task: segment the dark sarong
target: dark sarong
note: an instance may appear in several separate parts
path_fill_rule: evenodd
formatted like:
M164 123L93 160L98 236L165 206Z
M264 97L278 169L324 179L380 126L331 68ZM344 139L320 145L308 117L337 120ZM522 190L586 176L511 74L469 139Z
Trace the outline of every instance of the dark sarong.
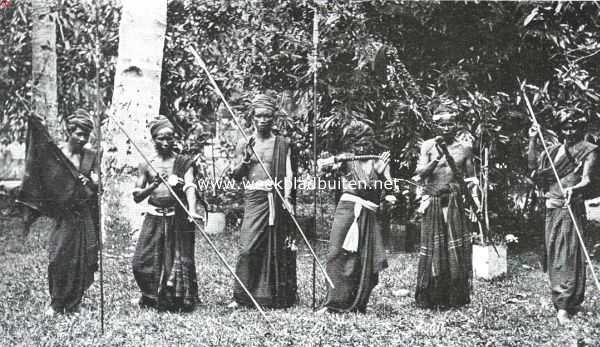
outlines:
M94 273L97 269L98 256L97 237L94 221L90 209L86 207L74 208L70 210L64 210L54 215L56 226L49 234L48 245L48 253L49 257L48 274L49 291L51 299L51 307L58 312L75 310L80 303L84 293L91 285L94 279Z
M132 264L134 276L141 291L145 303L158 308L167 310L190 309L199 301L194 252L195 248L195 240L194 225L189 223L186 216L181 208L175 208L175 215L167 216L146 214L137 244ZM192 162L187 158L179 155L175 161L173 173L182 178ZM176 189L181 200L185 201L184 193Z
M260 305L269 308L284 308L292 306L296 301L297 282L296 271L296 252L291 249L287 243L292 236L294 231L288 212L284 210L281 200L274 191L275 222L273 226L269 226L269 207L268 192L251 190L245 192L245 208L243 222L241 228L241 242L243 246L236 268L237 275ZM290 146L287 140L278 136L275 141L271 173L275 180L282 180L285 174L286 155ZM245 306L253 306L252 301L236 281L234 287L233 297L236 302Z
M546 208L546 228L545 239L547 258L547 267L551 284L552 299L556 309L563 309L573 314L584 300L586 276L586 266L584 257L574 225L567 208ZM585 207L582 201L571 205L579 227L582 232L585 218Z
M431 201L425 212L422 220L421 237L421 243L418 267L416 292L415 296L417 305L421 307L431 308L438 307L455 307L470 303L470 295L472 272L472 256L470 223L465 216L459 193L455 191L449 194L430 196ZM443 210L443 201L447 196L448 202L447 222L444 221Z
M357 221L359 228L359 237L358 252L349 252L342 248L343 243L350 228L354 221L354 202L346 201L339 201L336 210L332 227L326 269L334 284L335 288L330 288L324 306L333 311L342 312L350 312L354 311L365 312L371 292L378 283L379 272L388 267L385 251L381 226L377 221L376 212L363 208Z

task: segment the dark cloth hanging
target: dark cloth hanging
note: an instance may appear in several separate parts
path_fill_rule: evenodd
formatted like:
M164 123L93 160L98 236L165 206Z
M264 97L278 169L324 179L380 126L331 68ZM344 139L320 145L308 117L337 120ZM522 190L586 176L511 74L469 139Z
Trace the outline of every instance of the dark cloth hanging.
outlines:
M55 219L55 228L49 232L48 247L49 264L48 269L48 281L52 308L58 312L75 310L81 301L84 293L93 283L93 274L98 268L98 202L94 187L84 186L77 177L81 174L89 178L96 160L96 152L84 147L79 168L75 167L50 138L43 124L35 118L29 120L25 172L17 202L35 211L35 215L45 215Z
M273 191L247 190L245 194L245 206L244 217L241 229L241 242L243 246L236 267L236 273L258 303L262 306L270 308L284 308L292 306L296 301L297 284L296 267L296 252L290 248L289 242L294 236L295 229L290 217L278 195ZM286 158L291 146L288 140L276 135L274 147L271 174L275 182L282 182L286 174ZM234 287L234 300L243 306L253 306L252 301L236 281ZM269 226L269 194L273 194L274 201L275 221L273 226Z

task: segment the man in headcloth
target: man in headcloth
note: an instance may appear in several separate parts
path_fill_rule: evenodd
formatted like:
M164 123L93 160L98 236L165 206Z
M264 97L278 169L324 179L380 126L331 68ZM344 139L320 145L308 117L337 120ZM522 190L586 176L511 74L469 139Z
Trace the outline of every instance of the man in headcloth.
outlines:
M268 94L258 94L252 101L250 113L255 129L249 143L241 143L237 149L237 165L232 174L233 179L245 182L245 209L241 232L242 249L235 272L261 306L272 308L284 308L292 306L296 301L296 254L292 243L294 232L289 213L293 213L294 199L292 183L295 165L295 160L289 139L274 134L272 130L277 111L276 100ZM235 282L234 293L234 300L228 307L252 306L251 300L239 285ZM275 191L276 185L285 198L283 202ZM263 162L265 169L259 164L258 157ZM270 181L266 169L274 181Z
M164 115L151 124L150 130L157 154L150 158L151 166L144 162L139 165L138 176L133 194L134 202L139 203L147 199L146 214L138 240L133 260L133 274L142 293L137 303L142 307L152 307L160 310L191 311L199 300L194 254L195 240L195 226L188 218L194 218L202 222L205 218L205 213L199 214L200 208L197 204L196 187L194 183L193 160L189 157L174 153L175 132L172 124ZM185 204L191 215L190 217L176 200L171 191ZM166 187L165 180L170 187Z
M378 218L378 212L385 187L391 189L390 185L392 182L389 170L390 152L380 152L385 148L376 141L372 128L355 120L349 127L344 138L345 152L336 156L336 160L339 164L335 167L341 179L343 193L337 205L330 235L330 241L326 269L335 287L329 288L326 302L318 312L365 312L372 291L378 283L379 273L388 266L381 224ZM378 158L361 160L355 159L355 155L375 155L381 153Z
M530 138L528 154L530 169L534 170L534 179L544 193L546 207L545 230L546 263L551 285L552 300L557 312L557 318L561 324L567 324L584 299L586 268L584 256L577 234L574 223L578 225L582 233L586 215L584 200L591 197L593 185L598 183L593 182L598 153L598 146L584 140L587 119L582 111L574 107L568 107L559 111L560 133L563 143L549 148L550 157L555 166L564 190L564 195L560 188L547 156L538 140L536 127L532 127L529 132ZM568 212L567 205L571 206L575 217L574 221Z
M457 118L459 111L458 107L452 100L444 100L434 112L433 121L441 135L423 142L415 174L423 184L423 194L419 211L423 213L421 228L421 238L415 298L418 306L426 308L444 308L461 306L469 303L472 273L471 222L464 212L462 194L475 194L474 200L478 202L474 188L475 174L473 164L473 153L471 144L457 138ZM472 192L463 192L457 177L470 177L465 180L470 182ZM450 167L441 146L446 146L456 165L457 173Z
M98 170L95 151L87 145L94 124L86 110L79 109L66 118L67 141L56 147L50 139L43 125L36 119L31 119L28 140L28 161L19 198L19 202L26 206L25 213L26 230L30 224L32 217L41 213L55 219L55 227L50 232L48 240L48 253L49 257L48 274L49 290L51 301L45 315L52 316L57 313L73 312L78 311L84 293L93 283L94 273L98 268L98 205L97 196Z

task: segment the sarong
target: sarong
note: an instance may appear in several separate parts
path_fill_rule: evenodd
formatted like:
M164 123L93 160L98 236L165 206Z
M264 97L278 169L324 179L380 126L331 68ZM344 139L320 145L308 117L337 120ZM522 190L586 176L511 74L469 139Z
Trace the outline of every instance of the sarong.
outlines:
M566 309L570 314L574 314L584 299L586 276L586 263L574 225L567 208L546 208L545 239L547 259L547 267L551 284L552 300L556 309ZM581 200L571 205L579 227L582 232L585 219L585 206Z
M240 254L236 269L237 275L260 305L269 308L284 308L292 306L296 301L297 282L296 273L296 252L292 250L286 242L289 234L290 223L286 219L280 202L274 205L269 203L269 192L258 190L245 192L245 205L244 217L241 229L241 241L243 248ZM236 281L234 288L234 300L245 306L253 306L251 300ZM275 219L275 223L269 223L270 216ZM274 200L280 200L276 196Z
M194 254L195 236L193 231L176 230L176 215L172 212L164 216L148 213L146 214L137 244L133 260L133 271L135 279L142 293L144 302L163 310L188 309L192 307L183 307L195 304L198 300L198 290Z
M416 293L416 304L421 307L432 308L455 307L470 303L470 294L472 274L472 255L470 222L465 215L459 192L455 191L449 193L430 196L430 203L424 213L421 230L421 242L418 267ZM447 223L444 219L443 208L447 200Z
M286 308L292 306L296 301L297 284L296 267L296 251L291 248L290 241L295 237L295 230L288 211L284 209L282 201L272 188L267 192L262 188L258 190L245 190L245 208L241 231L242 250L239 256L236 271L237 275L260 305L269 308ZM276 184L282 186L283 179L286 175L286 160L288 151L291 151L292 171L294 172L296 164L294 151L288 139L277 135L274 145L270 172ZM253 306L252 301L236 280L234 287L233 297L237 303L249 307ZM295 193L293 189L291 198L295 199Z
M327 258L326 270L336 288L329 288L327 297L324 307L337 312L365 312L372 290L378 283L379 273L388 266L381 227L377 220L376 212L363 207L357 219L355 217L355 206L359 203L340 199L337 205L331 232L329 250ZM345 240L355 221L358 226L358 247L356 252L347 251L344 247Z
M196 270L195 263L195 225L189 222L183 208L177 204L173 207L159 208L149 204L137 244L132 264L135 279L142 293L143 304L156 307L160 310L191 310L199 302ZM181 179L194 162L188 156L178 155L175 159L172 172ZM186 201L185 194L180 186L176 186L174 190L180 201ZM155 203L165 206L157 201ZM196 206L198 211L201 206Z
M92 285L94 278L94 273L97 269L98 263L98 251L96 230L90 209L86 206L81 206L54 212L56 223L55 228L50 231L48 243L48 253L49 257L48 274L49 291L51 299L51 307L58 312L67 312L76 310L82 299L84 292Z

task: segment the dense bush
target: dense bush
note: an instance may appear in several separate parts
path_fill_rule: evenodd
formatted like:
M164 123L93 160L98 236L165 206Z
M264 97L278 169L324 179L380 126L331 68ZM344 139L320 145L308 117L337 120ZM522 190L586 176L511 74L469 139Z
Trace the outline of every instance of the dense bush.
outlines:
M315 4L319 13L317 153L340 151L345 127L353 118L371 124L383 143L389 146L395 159L392 166L394 175L408 178L414 169L419 143L429 135L422 121L423 113L435 106L441 96L457 99L463 110L463 124L475 137L478 158L486 147L490 149L491 171L490 203L499 222L522 212L513 205L513 197L529 189L525 158L526 130L530 124L522 103L519 80L530 95L541 123L547 127L556 124L552 112L567 104L578 104L594 122L598 119L600 38L599 8L593 3L485 2L481 3L376 1L208 1L174 0L169 2L167 34L163 67L161 111L175 121L182 132L198 121L208 131L231 122L204 74L186 49L192 45L198 49L224 93L240 116L246 116L249 94L261 90L272 90L285 97L282 101L285 111L280 119L279 129L300 147L302 169L309 169L312 155L312 79L314 70L312 24ZM60 1L58 24L59 112L65 115L77 107L91 107L95 91L94 39L95 22L92 5L69 0ZM30 77L29 10L27 2L17 2L13 8L1 10L0 22L9 34L0 36L0 50L4 64L0 66L1 141L23 140L24 120L29 111ZM103 102L108 103L111 98L118 37L119 9L115 1L101 1L100 6L101 77L100 86ZM382 46L388 47L390 65L382 67L374 57ZM523 188L516 192L510 189L517 186Z

